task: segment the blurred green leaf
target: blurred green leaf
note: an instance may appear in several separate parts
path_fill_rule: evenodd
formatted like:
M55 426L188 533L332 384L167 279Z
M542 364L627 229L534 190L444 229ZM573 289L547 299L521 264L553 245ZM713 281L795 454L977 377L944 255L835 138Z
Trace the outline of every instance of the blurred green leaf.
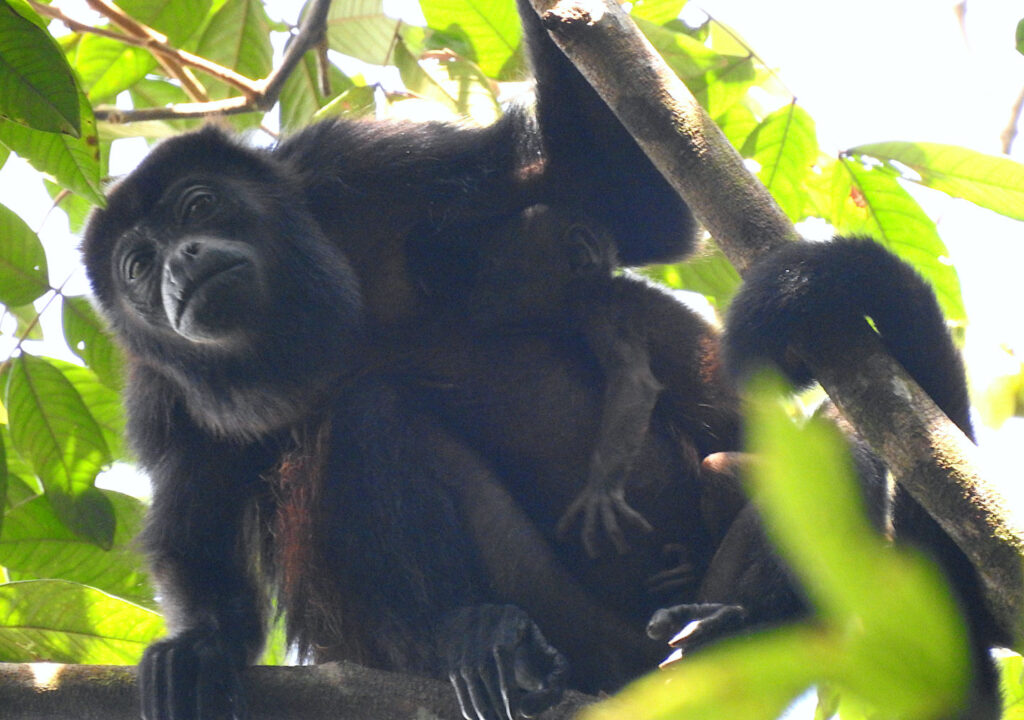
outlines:
M164 633L163 622L158 613L91 588L61 580L40 580L8 583L0 586L0 659L9 662L48 661L81 664L134 664L138 662L145 647Z
M756 457L753 494L771 537L801 581L826 626L836 633L837 652L831 657L822 677L898 716L931 717L959 706L965 697L970 670L966 632L956 604L938 568L915 554L886 544L865 517L863 495L856 482L852 462L836 427L816 417L799 429L776 401L780 391L763 381L754 389L748 431L751 452Z
M997 660L1000 675L999 680L1000 693L1002 697L1004 709L1001 720L1024 720L1024 659L1017 653L1001 652Z
M77 90L74 76L60 48L46 30L43 22L24 0L0 0L0 116L39 131L68 134L77 137L81 131Z
M45 251L38 237L19 216L0 204L0 302L10 307L26 306L50 289Z
M12 361L7 379L6 400L13 446L27 460L42 482L49 500L58 516L76 534L104 548L111 547L116 522L110 502L93 485L97 473L113 460L101 429L71 382L52 364L43 359L23 353Z
M849 151L850 154L870 156L891 164L896 163L913 171L908 178L927 186L966 200L1017 220L1024 220L1024 165L1006 157L989 155L958 146L918 142L886 142L860 146Z
M820 675L819 670L828 664L828 654L834 650L827 638L810 627L791 627L766 631L747 638L724 641L703 650L690 659L675 663L663 671L656 672L632 684L616 696L586 708L580 714L580 720L762 720L778 717L791 702Z

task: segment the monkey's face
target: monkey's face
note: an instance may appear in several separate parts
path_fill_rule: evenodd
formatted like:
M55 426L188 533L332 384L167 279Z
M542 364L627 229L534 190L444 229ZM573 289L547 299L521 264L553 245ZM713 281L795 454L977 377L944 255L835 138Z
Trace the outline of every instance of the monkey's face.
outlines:
M358 283L341 249L330 243L309 211L299 184L270 152L246 147L219 131L210 128L166 140L109 193L107 206L94 212L82 243L85 265L97 301L119 338L136 356L157 363L194 368L201 359L203 372L237 374L237 361L248 363L251 375L277 376L309 367L292 368L292 356L300 351L336 366L344 364L338 353L361 333L363 313Z
M270 299L266 273L266 257L274 243L263 241L270 227L256 227L230 183L208 178L187 177L169 187L148 213L116 239L108 270L124 311L156 330L168 330L193 343L235 344L244 341Z

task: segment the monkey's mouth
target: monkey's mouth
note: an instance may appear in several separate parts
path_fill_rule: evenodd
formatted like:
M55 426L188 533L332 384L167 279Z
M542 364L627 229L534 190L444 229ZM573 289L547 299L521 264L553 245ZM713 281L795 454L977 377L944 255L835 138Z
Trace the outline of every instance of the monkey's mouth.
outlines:
M241 317L239 311L246 309L249 305L247 293L256 292L249 280L255 280L252 263L242 258L234 258L228 262L196 268L183 276L166 271L162 287L165 312L174 330L182 336L192 340L209 340L221 335L235 326Z

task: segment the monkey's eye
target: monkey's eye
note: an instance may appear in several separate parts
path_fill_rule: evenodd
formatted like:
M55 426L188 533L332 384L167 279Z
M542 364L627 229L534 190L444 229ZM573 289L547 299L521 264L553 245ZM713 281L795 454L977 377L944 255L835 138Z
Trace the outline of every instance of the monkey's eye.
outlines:
M123 277L130 282L134 282L145 276L152 266L155 258L154 251L147 249L139 249L127 253L122 260L121 267Z
M211 189L205 186L191 186L183 192L178 203L178 216L182 222L196 221L205 217L212 212L216 204L217 196Z

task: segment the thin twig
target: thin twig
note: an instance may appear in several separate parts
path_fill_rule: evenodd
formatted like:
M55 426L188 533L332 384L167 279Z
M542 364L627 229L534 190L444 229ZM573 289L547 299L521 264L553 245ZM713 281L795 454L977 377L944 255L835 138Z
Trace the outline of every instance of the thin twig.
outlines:
M169 54L157 48L160 44L166 46L167 36L132 18L115 5L107 0L86 0L88 6L105 17L127 34L153 44L147 46L156 60L170 77L177 79L188 96L195 102L209 101L209 96L206 90L189 68L179 61L174 53Z
M1018 128L1022 111L1024 108L1024 90L1023 88L1012 108L1010 121L1005 129L1001 132L1000 137L1002 145L1002 152L1008 156L1011 152L1013 143L1018 133Z

